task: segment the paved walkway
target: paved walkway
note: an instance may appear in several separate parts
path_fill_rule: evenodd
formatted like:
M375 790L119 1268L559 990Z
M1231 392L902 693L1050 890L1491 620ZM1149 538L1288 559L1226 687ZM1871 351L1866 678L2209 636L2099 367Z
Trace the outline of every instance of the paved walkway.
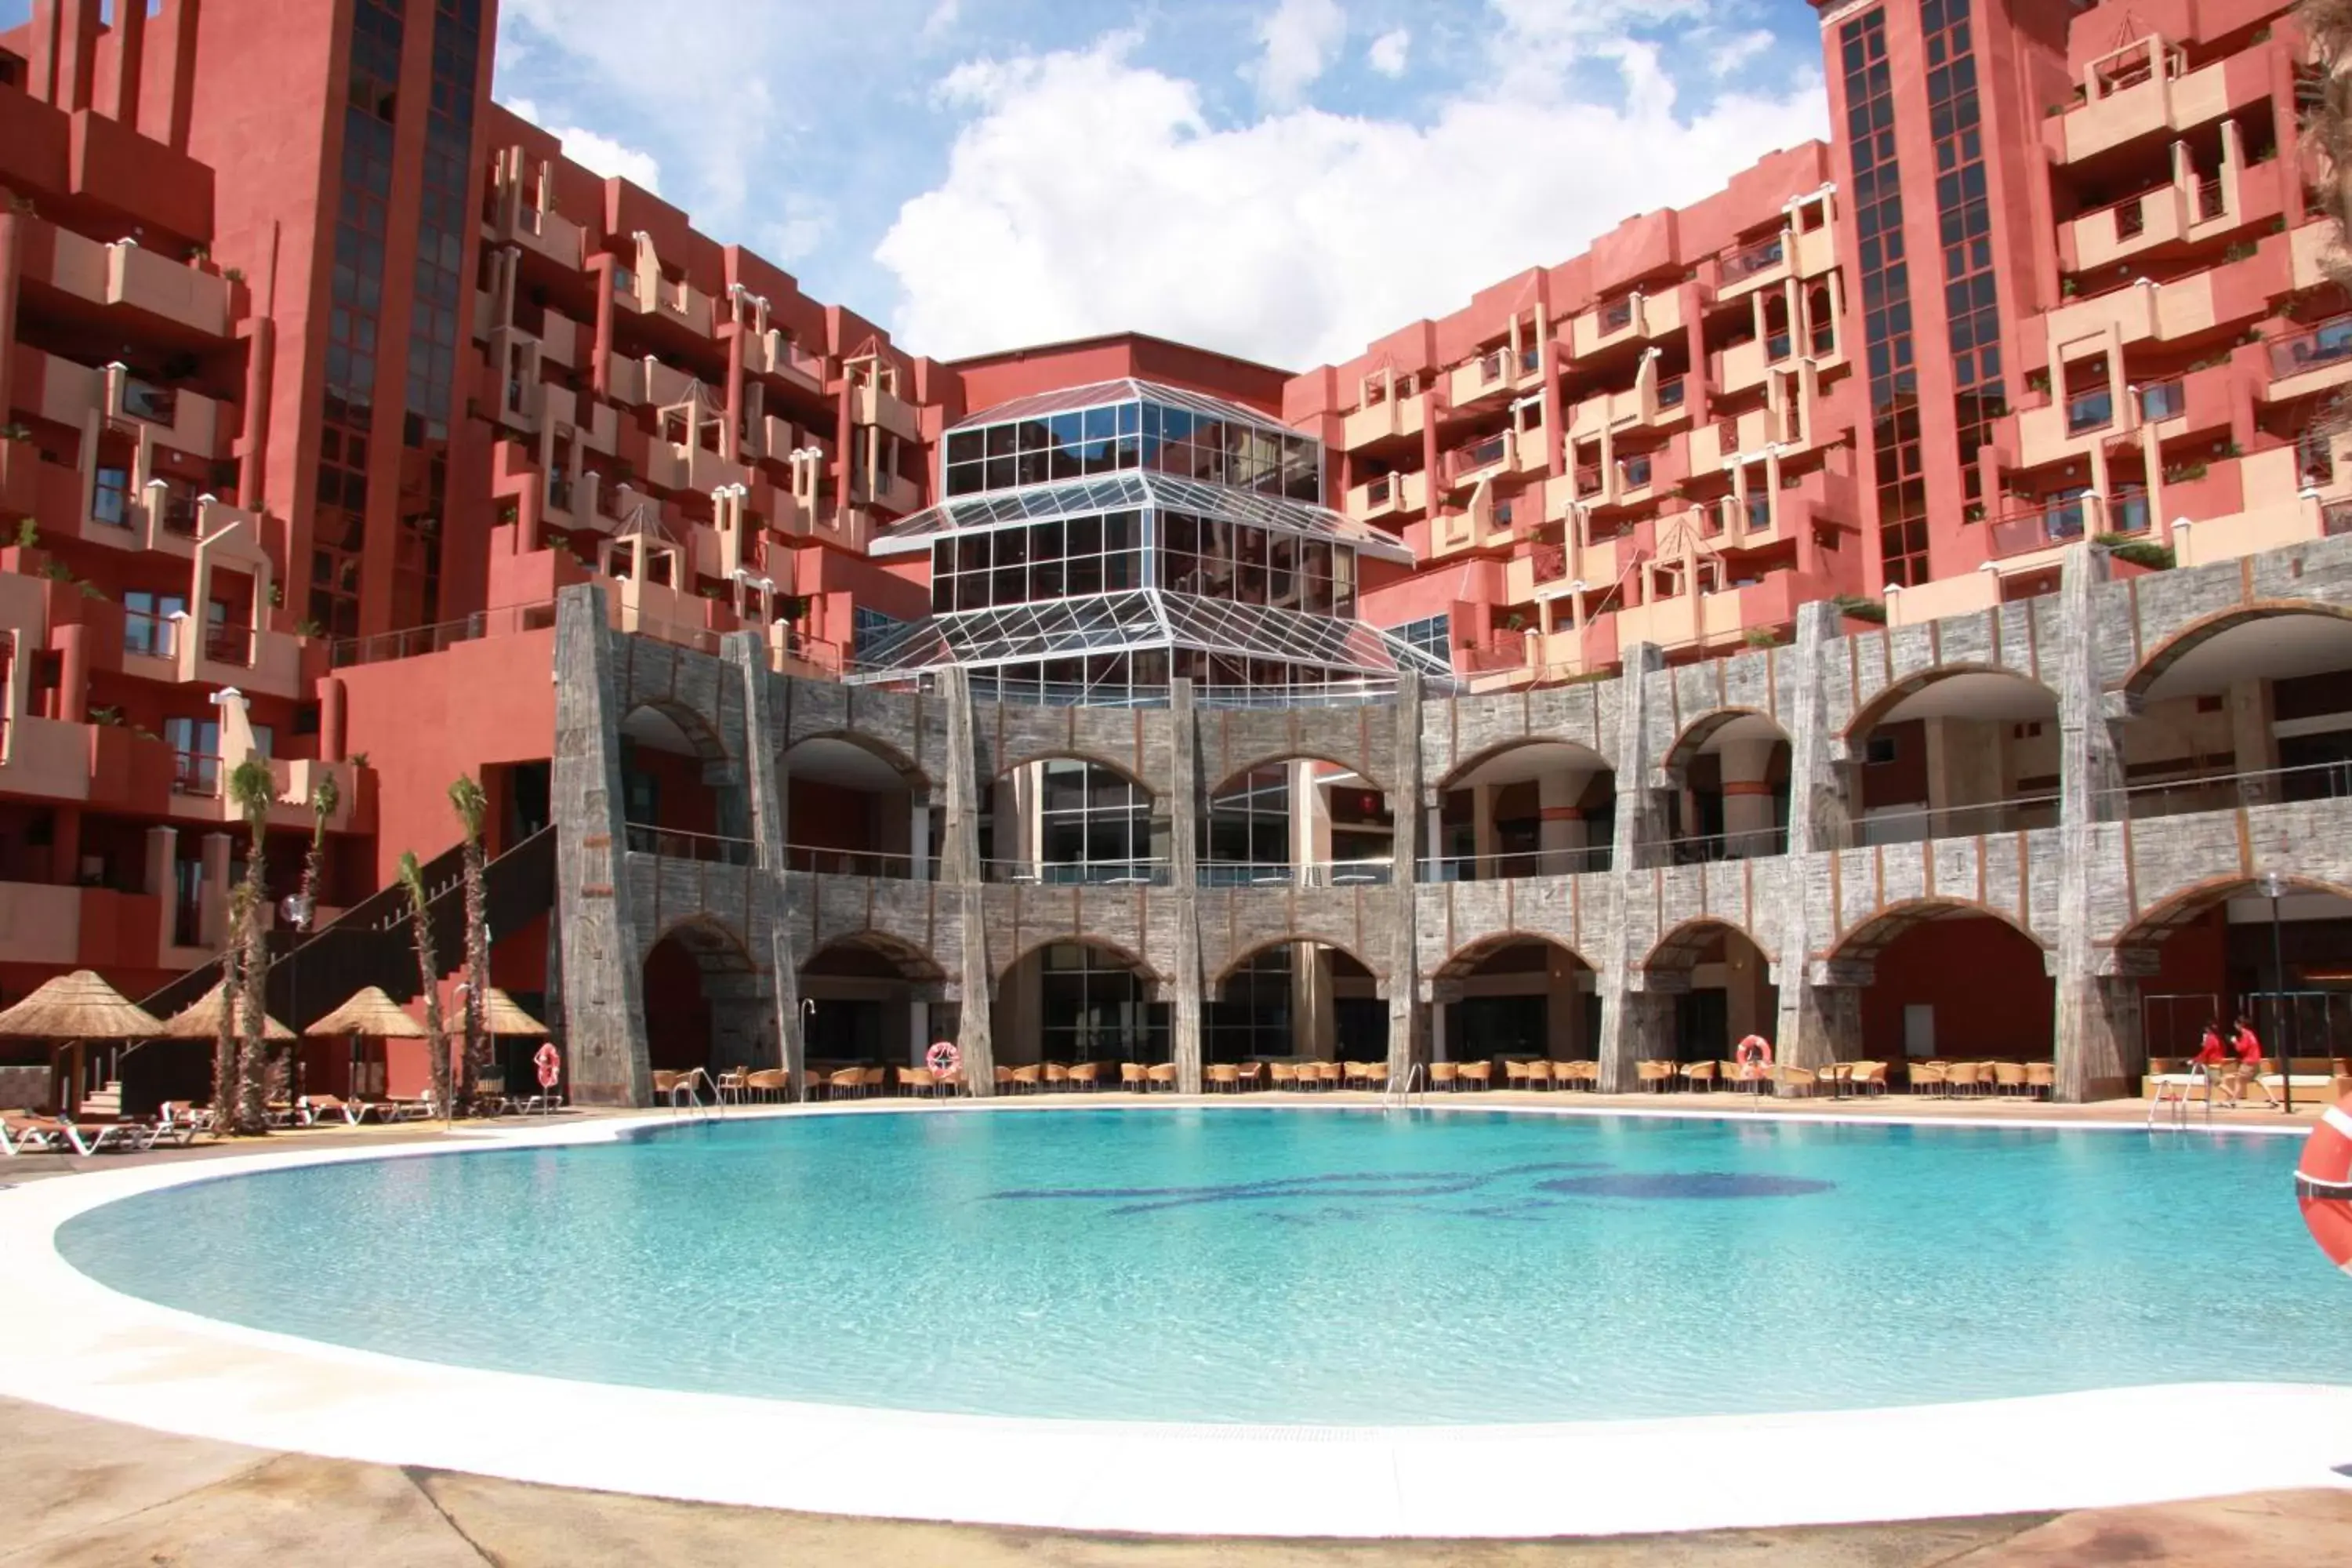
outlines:
M333 1563L338 1568L704 1568L712 1563L786 1562L799 1568L884 1564L900 1568L1389 1568L1408 1564L1474 1568L2039 1568L2107 1563L2295 1568L2336 1562L2352 1532L2352 1489L2270 1494L2131 1510L1822 1529L1538 1542L1285 1542L1128 1539L866 1521L677 1503L258 1451L166 1436L0 1399L0 1564L66 1568L279 1568L288 1563Z

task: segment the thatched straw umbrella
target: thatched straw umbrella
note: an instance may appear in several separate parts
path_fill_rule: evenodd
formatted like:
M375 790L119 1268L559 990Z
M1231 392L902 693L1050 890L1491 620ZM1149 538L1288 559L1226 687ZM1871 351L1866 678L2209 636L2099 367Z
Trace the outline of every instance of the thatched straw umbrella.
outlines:
M212 988L203 997L172 1017L160 1030L161 1037L183 1039L214 1039L217 1037L226 986L225 981ZM275 1042L290 1042L297 1038L293 1031L274 1017L264 1015L264 1038Z
M312 1038L356 1036L379 1040L404 1039L430 1039L426 1029L378 986L367 986L355 993L335 1010L310 1025L303 1033ZM361 1092L354 1083L352 1093Z
M485 1028L492 1037L545 1037L550 1032L546 1026L534 1019L500 989L494 986L487 990L485 999Z
M0 1014L0 1037L44 1038L57 1042L52 1054L72 1053L66 1110L79 1098L83 1044L89 1040L113 1041L146 1038L160 1033L164 1026L146 1011L123 997L92 970L79 970L46 982L24 1000Z

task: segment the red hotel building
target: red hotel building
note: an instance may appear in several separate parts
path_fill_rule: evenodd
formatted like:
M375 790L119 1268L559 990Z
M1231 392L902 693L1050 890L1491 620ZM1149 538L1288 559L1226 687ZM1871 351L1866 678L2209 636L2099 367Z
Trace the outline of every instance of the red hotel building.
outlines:
M602 580L621 628L687 643L760 628L780 669L837 674L875 629L929 613L924 555L868 556L876 533L939 500L943 431L1011 398L1133 375L1265 410L1326 444L1325 501L1410 545L1413 566L1366 562L1360 616L1443 653L1471 689L1543 684L1610 670L1639 641L1681 662L1781 640L1808 600L1897 626L2051 592L2068 541L2116 534L2201 564L2338 531L2352 488L2319 416L2352 373L2352 327L2297 134L2300 46L2283 0L1818 0L1833 139L1769 153L1700 203L1623 220L1580 255L1502 280L1449 316L1402 326L1349 362L1293 374L1140 335L939 363L624 180L596 177L489 98L497 0L159 1L35 0L31 21L0 38L0 998L84 964L137 995L204 962L220 940L244 836L218 787L223 758L264 751L282 781L272 879L299 867L311 779L338 779L328 905L346 909L381 889L400 852L452 844L447 780L474 771L492 794L494 851L543 826L554 710L543 679L557 590ZM499 933L500 980L527 994L544 983L545 919ZM853 806L795 777L795 822Z

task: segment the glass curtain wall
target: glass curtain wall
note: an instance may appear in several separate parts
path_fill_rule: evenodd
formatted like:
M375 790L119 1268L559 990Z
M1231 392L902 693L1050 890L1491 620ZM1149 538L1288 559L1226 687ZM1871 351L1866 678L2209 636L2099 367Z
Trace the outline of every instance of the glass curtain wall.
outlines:
M1145 982L1114 955L1085 943L1055 943L1043 950L1040 981L1041 1059L1057 1062L1122 1061L1160 1062L1168 1059L1168 1007L1149 1001Z

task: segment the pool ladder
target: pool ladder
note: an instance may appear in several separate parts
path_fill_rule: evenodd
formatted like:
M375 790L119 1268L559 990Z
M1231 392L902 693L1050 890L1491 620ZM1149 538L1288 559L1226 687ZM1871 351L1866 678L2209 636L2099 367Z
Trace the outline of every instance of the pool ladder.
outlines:
M1384 1089L1381 1102L1383 1110L1397 1109L1407 1109L1414 1099L1425 1094L1423 1065L1418 1062L1411 1063L1402 1077L1392 1077Z
M2186 1084L2158 1085L2149 1102L2147 1113L2147 1126L2155 1127L2159 1106L2170 1105L2170 1122L2176 1127L2186 1127L2188 1120L2189 1101L2187 1091L2193 1088L2200 1089L2205 1122L2209 1127L2211 1121L2212 1100L2215 1085L2211 1073L2202 1064L2192 1064L2187 1076L2191 1081ZM2167 1093L2168 1088L2179 1092Z

